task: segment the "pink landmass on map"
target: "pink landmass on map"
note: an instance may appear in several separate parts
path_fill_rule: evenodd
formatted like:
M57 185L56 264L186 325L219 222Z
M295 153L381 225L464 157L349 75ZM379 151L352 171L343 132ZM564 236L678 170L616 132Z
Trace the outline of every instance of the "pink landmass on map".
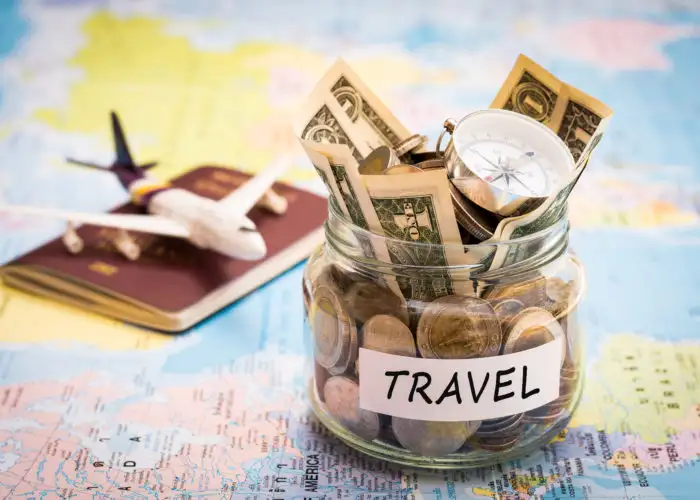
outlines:
M611 19L577 21L561 25L547 31L546 38L549 42L548 49L554 51L568 59L580 60L605 69L618 70L665 70L671 68L671 63L662 50L664 45L681 39L700 35L700 28L696 26L663 24L638 20ZM556 39L556 43L550 42Z
M116 414L105 411L132 393L97 373L89 373L67 380L20 384L5 387L4 403L0 408L0 418L8 427L0 431L0 454L13 459L14 463L5 462L6 469L0 472L0 484L12 486L0 488L0 493L17 495L34 491L51 490L67 496L71 491L87 493L90 486L97 486L100 493L118 493L115 484L141 492L144 484L166 494L174 488L218 491L224 479L232 483L246 480L246 464L264 459L271 454L302 455L288 435L290 413L302 404L294 394L276 390L274 375L269 372L261 371L243 375L237 374L212 375L194 385L162 388L145 400L126 405ZM98 443L98 437L129 433L144 428L153 430L133 449L156 455L157 463L139 467L139 451L133 456L114 455L107 444ZM133 469L125 468L124 463L133 459L137 464ZM105 456L96 456L97 447L108 451ZM264 394L260 387L266 387L275 394ZM113 469L107 464L111 459L115 462Z

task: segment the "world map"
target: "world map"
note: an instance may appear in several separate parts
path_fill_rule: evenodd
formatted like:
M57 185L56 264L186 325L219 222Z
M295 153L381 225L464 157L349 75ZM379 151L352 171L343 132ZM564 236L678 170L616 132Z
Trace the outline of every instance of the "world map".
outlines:
M118 2L49 0L0 4L0 202L104 212L129 198L112 176L66 165L66 155L109 163L113 155L108 119L110 109L119 111L137 161L160 161L153 174L166 179L201 164L231 165L253 173L284 153L297 158L282 180L319 193L325 191L289 127L295 111L333 60L342 56L410 129L436 138L443 120L488 106L519 53L525 53L554 74L608 104L615 112L608 132L570 199L571 246L586 266L588 289L580 319L588 340L584 397L568 429L534 454L486 468L455 471L413 470L366 458L331 436L312 415L306 395L309 368L300 283L303 263L179 336L156 333L0 287L0 493L7 498L455 499L696 499L700 458L700 156L699 92L700 4L691 0L515 2L354 2L348 3L151 0ZM61 233L63 226L51 220L0 215L0 263L5 263Z

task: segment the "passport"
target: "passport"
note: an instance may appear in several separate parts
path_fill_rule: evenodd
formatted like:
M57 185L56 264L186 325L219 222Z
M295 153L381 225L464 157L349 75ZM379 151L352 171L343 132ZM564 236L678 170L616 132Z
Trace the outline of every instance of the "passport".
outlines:
M277 215L258 206L253 207L247 215L255 224L266 242L267 254L263 259L256 261L235 260L213 251L198 248L184 239L133 232L128 233L141 246L141 256L135 261L128 261L112 244L117 230L89 225L82 225L76 230L86 245L80 254L70 254L59 237L0 267L0 275L7 286L138 325L164 331L177 332L187 329L254 290L306 258L324 240L323 226L327 216L327 198L277 181L271 189L288 200L288 209L283 215ZM169 181L172 185L215 200L224 198L252 176L241 171L223 166L201 166ZM113 209L111 213L143 213L143 208L128 203Z

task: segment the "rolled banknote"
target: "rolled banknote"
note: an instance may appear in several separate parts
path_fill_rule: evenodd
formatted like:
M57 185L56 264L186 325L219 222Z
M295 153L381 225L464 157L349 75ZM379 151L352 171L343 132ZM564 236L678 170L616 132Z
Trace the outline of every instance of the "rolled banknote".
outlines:
M323 143L300 139L301 144L324 182L332 198L337 200L336 205L345 216L360 228L382 235L383 233L376 231L380 224L358 170L359 166L347 145ZM391 262L386 245L378 238L370 239L358 234L357 239L363 250L363 255L384 262ZM385 283L398 295L402 294L395 280L391 278L384 278Z
M352 125L352 132L362 139L372 149L384 145L395 149L400 148L403 155L409 151L404 151L408 139L415 135L408 130L379 98L362 80L359 75L340 57L328 70L315 87L311 94L311 99L329 95L336 101ZM420 140L415 143L414 147L409 149L415 152L422 152L425 141Z
M593 151L602 139L613 111L606 105L576 88L561 81L535 62L521 54L490 107L514 111L537 120L549 127L566 143L576 162L576 168L569 179L533 210L527 213L502 219L487 242L491 243L523 237L545 229L558 221L566 209L568 198L588 164ZM497 248L488 270L498 269L529 256L523 254L533 251L529 246L510 245Z
M579 162L586 147L600 127L612 116L612 110L600 101L574 87L563 82L525 55L520 54L507 78L497 94L490 107L509 110L528 116L544 124L556 133L567 145L573 156L575 161Z
M391 175L368 175L362 177L377 218L370 225L370 229L392 238L396 242L388 241L387 246L391 262L400 265L423 266L457 266L472 263L468 254L462 248L462 241L452 204L448 181L445 170L432 170ZM473 293L471 284L464 281L455 281L446 269L443 276L410 277L396 277L405 299L431 300L441 296L459 293L466 294ZM402 243L428 243L430 247L412 247Z

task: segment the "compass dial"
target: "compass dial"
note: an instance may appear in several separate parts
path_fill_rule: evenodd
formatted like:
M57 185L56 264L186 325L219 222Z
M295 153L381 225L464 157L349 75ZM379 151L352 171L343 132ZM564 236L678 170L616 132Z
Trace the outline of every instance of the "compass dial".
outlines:
M448 173L454 185L466 196L478 205L500 215L508 215L529 198L543 198L551 195L569 181L575 169L575 162L565 143L549 128L529 117L508 110L488 109L469 114L454 126L447 161Z
M492 140L483 136L482 140L476 135L474 143L463 148L459 153L462 160L470 170L482 179L496 187L520 196L540 197L545 196L551 191L552 185L558 184L559 178L557 172L553 170L548 160L530 149L523 143L507 138L500 140Z

